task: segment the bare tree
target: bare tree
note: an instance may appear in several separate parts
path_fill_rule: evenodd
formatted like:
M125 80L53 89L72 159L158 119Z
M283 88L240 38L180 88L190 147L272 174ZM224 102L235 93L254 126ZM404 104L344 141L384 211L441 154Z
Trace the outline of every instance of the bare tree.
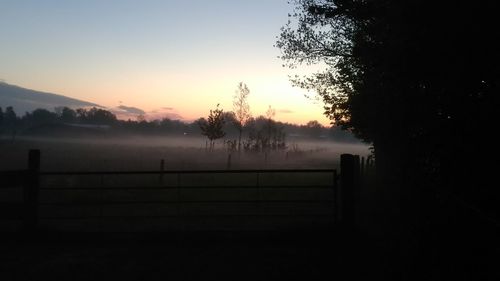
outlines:
M274 117L276 113L276 110L269 105L269 106L266 112L266 117L269 119L267 120L272 120Z
M3 120L4 126L7 130L11 132L12 136L12 140L14 140L16 136L18 123L19 120L12 106L7 106L3 115Z
M274 126L274 121L273 119L276 113L275 109L270 106L272 105L269 105L267 112L266 110L267 124L267 131L266 146L270 146L271 142L271 134Z
M242 82L240 82L233 98L233 108L235 115L236 120L235 125L237 128L239 133L238 142L238 151L241 152L241 140L243 128L250 118L251 117L249 105L247 101L248 96L250 91L246 84Z

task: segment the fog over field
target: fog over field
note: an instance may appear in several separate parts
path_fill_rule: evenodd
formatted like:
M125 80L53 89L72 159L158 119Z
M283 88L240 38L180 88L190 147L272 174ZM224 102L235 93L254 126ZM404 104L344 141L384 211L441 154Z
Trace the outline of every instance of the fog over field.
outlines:
M161 158L165 160L165 169L176 170L183 169L228 169L244 169L261 168L265 169L282 168L336 168L339 161L340 154L345 153L357 154L365 157L370 154L369 145L361 143L337 143L330 140L295 139L290 138L287 143L287 148L279 151L261 152L234 152L230 153L222 140L217 142L213 151L206 150L206 138L191 136L125 136L127 137L97 138L89 138L18 137L13 141L9 138L0 138L0 170L21 169L27 168L27 153L29 149L41 149L41 169L47 171L69 170L73 171L126 170L159 170Z

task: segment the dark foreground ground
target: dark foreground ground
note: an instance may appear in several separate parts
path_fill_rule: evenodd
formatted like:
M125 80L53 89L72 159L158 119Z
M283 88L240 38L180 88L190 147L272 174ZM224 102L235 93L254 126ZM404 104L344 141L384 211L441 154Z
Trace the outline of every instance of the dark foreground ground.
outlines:
M485 252L484 248L443 245L433 249L418 261L401 253L398 238L371 238L356 231L338 228L313 232L212 232L128 234L116 233L93 235L57 234L53 233L41 234L36 240L19 237L5 237L1 243L0 280L208 280L500 280L498 256L489 256L499 252L493 249Z
M260 232L232 233L227 232L223 233L198 232L194 233L132 235L118 234L101 235L93 237L70 236L62 237L47 237L37 242L26 242L6 243L2 252L2 280L291 280L301 279L306 280L357 280L374 274L375 268L354 269L353 264L361 265L374 261L376 265L381 257L363 249L364 255L360 255L360 249L342 241L339 234L334 235L330 232L316 233L264 233ZM377 268L380 272L385 269Z

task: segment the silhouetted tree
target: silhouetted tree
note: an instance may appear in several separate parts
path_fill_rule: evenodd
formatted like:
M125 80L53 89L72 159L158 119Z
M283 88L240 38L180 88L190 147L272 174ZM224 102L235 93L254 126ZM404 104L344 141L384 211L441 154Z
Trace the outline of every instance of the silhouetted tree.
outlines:
M12 106L7 106L5 112L3 115L3 120L5 129L10 132L13 140L14 140L17 132L18 119L16 114Z
M317 120L311 120L313 121L309 121L305 126L309 136L314 137L319 137L321 134L323 127Z
M359 141L353 134L346 130L342 130L340 126L332 126L329 130L328 134L329 134L334 141L341 142L351 142L349 143L355 142L359 142Z
M4 116L3 116L4 114L1 106L0 108L0 136L2 135L3 127L3 122Z
M138 115L137 115L136 119L139 123L143 123L146 122L146 119L144 114L140 114Z
M90 108L92 109L87 110L83 108L80 108L76 110L76 114L77 118L80 122L85 123L100 125L111 125L115 123L116 123L117 119L115 115L109 111L102 109L94 107Z
M302 78L298 77L292 81L299 86L315 90L324 101L326 114L336 123L350 129L364 140L373 142L377 164L377 175L384 188L379 190L398 198L393 210L400 210L406 217L393 216L406 223L413 221L418 225L430 220L421 216L431 205L428 201L437 197L433 194L438 188L451 190L457 194L468 194L462 199L475 202L495 212L500 193L487 182L494 173L485 163L490 152L476 132L483 132L486 137L494 126L494 97L498 92L499 40L495 39L496 29L494 1L484 1L476 4L452 3L445 1L418 1L296 0L296 13L292 14L289 24L284 27L277 43L282 52L282 57L289 66L321 63L327 66L324 71ZM477 163L473 168L463 163Z
M235 150L237 149L237 140L239 132L236 117L234 112L232 111L227 111L223 113L223 116L225 123L223 127L223 131L226 133L225 137L228 138L234 138L234 141L236 145Z
M83 108L79 108L77 109L76 110L76 116L78 121L81 122L86 122L87 116L87 110Z
M273 119L276 113L275 109L272 108L270 104L266 112L267 122L267 137L265 146L268 147L271 140L271 135L274 128L274 124Z
M115 115L109 111L94 107L87 111L87 118L88 122L95 124L98 124L111 125L117 121L115 120L117 120Z
M200 128L203 136L204 135L209 139L210 143L210 149L212 150L214 147L214 141L225 136L225 132L223 131L223 127L225 123L223 112L223 110L219 108L219 103L216 108L217 109L211 110L207 120L201 119L199 123Z
M29 128L35 128L54 123L57 121L57 114L53 112L51 112L45 109L36 109L30 113L26 112L26 114L22 117L22 121L26 124L22 124L26 127Z
M70 108L66 107L59 107L55 110L60 121L66 123L71 123L76 122L77 116L77 115L76 111Z
M292 66L302 63L311 64L321 62L326 64L326 70L303 79L295 79L294 83L302 87L316 90L325 103L325 112L333 121L353 130L359 136L374 143L379 173L400 174L405 172L395 172L405 166L396 163L412 161L411 172L418 168L443 167L442 164L456 162L445 160L452 155L459 155L460 146L464 146L474 139L464 138L480 128L486 133L492 124L489 117L493 113L492 100L498 85L498 77L493 75L498 64L497 44L490 35L494 33L492 17L487 16L489 4L473 5L450 5L425 1L414 1L410 3L398 1L322 1L298 0L297 11L291 22L283 28L277 45L283 52L282 58ZM464 40L464 34L473 34L485 41L479 45L473 40ZM429 170L421 172L432 173L436 171ZM457 134L461 136L458 144Z
M246 125L246 129L248 133L248 138L243 144L244 149L248 151L259 152L265 151L285 149L286 147L286 135L284 129L285 127L283 123L277 122L272 119L272 115L267 116L269 117L259 116L256 118L250 118Z
M235 124L238 130L238 151L241 151L241 139L244 126L251 116L250 112L250 108L247 100L250 93L250 91L246 84L240 82L233 98L233 108L235 116Z
M51 134L55 132L61 133L65 131L74 133L78 131L78 126L67 127L75 123L86 124L107 125L113 128L113 134L133 133L138 134L158 134L195 135L200 133L200 124L208 123L206 119L202 118L190 123L166 118L159 120L144 121L139 122L135 120L117 120L111 112L102 114L109 117L107 122L101 118L96 118L92 110L81 108L74 110L67 107L56 107L53 112L41 108L28 112L16 121L17 131L23 134ZM273 108L270 109L268 117L260 116L256 118L249 118L245 124L243 131L248 133L249 139L242 142L245 150L259 150L285 147L285 133L293 133L297 135L311 135L310 129L306 126L280 122L273 120ZM232 137L226 143L230 142L233 152L237 149L238 130L234 125L237 121L234 112L222 112L224 137ZM346 132L339 132L331 139L338 140L346 139L353 141L351 133ZM7 129L5 119L5 113L0 107L0 129L5 133ZM328 135L328 129L321 127L316 135ZM50 130L38 129L45 126Z

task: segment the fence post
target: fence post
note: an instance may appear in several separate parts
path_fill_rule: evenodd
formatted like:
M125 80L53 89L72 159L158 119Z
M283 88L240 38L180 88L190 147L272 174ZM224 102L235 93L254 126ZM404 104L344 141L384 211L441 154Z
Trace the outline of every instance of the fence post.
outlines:
M28 233L33 232L37 230L38 222L38 203L39 181L40 159L40 150L29 150L27 178L23 188L24 210L24 230Z
M359 163L359 156L350 154L342 154L340 166L341 166L341 174L340 178L341 186L341 192L342 196L340 197L342 209L341 211L342 215L342 220L345 224L350 225L354 225L355 221L356 205L356 201L357 188L359 181L359 174L360 170Z

